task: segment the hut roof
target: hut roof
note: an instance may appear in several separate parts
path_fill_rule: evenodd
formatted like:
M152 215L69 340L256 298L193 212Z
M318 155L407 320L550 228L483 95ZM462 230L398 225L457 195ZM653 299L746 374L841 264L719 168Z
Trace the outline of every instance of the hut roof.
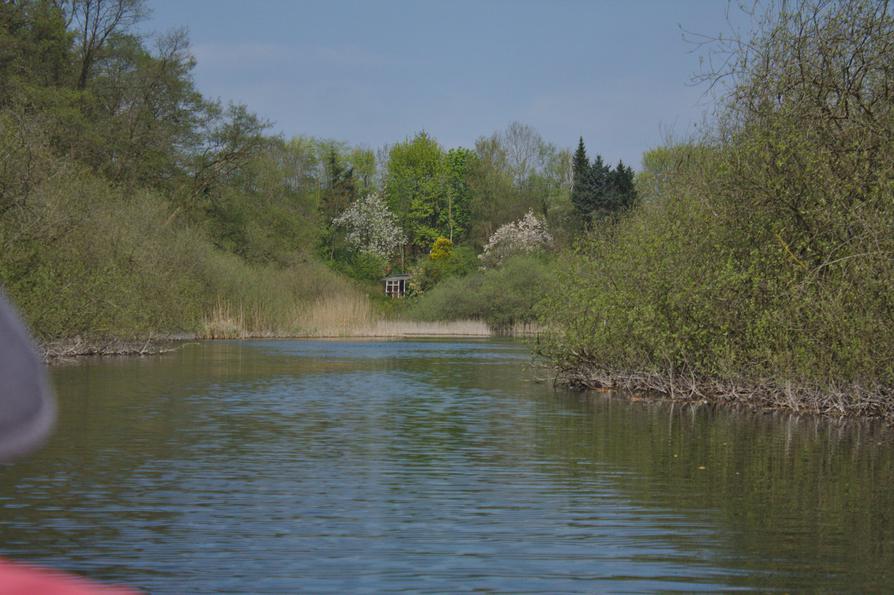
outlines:
M384 281L393 280L409 279L411 275L404 273L400 274L396 274L387 276L383 278Z

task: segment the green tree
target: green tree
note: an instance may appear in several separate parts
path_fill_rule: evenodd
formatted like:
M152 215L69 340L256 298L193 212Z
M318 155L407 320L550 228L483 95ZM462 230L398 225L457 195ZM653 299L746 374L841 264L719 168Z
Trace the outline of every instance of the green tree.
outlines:
M630 208L636 200L636 190L634 184L634 172L621 161L615 169L603 162L601 155L597 155L591 164L588 159L582 137L581 137L572 162L573 180L571 195L571 201L579 218L586 227L590 226L594 218L600 218L613 215Z
M22 87L57 87L65 84L69 77L69 67L75 35L66 29L65 14L55 3L43 1L26 1L22 2L0 2L0 105L8 105L14 95L22 92Z
M198 132L202 141L190 161L190 190L189 197L194 205L201 205L214 200L217 191L248 162L259 154L266 146L267 141L262 133L269 127L269 122L260 119L243 105L233 104L224 109L217 104L209 106L209 115L203 123L203 129Z
M321 246L327 258L335 261L340 255L343 259L349 256L345 250L346 246L344 230L333 221L346 211L356 198L357 190L352 167L346 164L334 146L329 146L325 162L325 186L322 191L320 202L320 212L322 221Z
M470 176L476 165L477 157L473 151L465 148L455 148L449 150L446 155L446 169L448 197L448 207L446 212L442 211L440 225L442 229L446 225L449 232L448 238L452 241L462 238L468 230L471 216L472 190L470 186Z
M403 229L408 231L410 244L416 252L424 252L439 235L449 235L450 195L445 154L439 144L425 132L421 132L412 139L395 145L390 150L385 183L385 196L391 210L397 214Z
M105 57L104 52L108 44L117 35L131 27L142 19L146 13L143 0L69 0L60 4L67 10L67 17L77 35L77 49L79 62L77 84L77 89L86 89L94 66Z
M357 192L358 195L364 195L375 191L376 159L375 152L369 149L356 147L351 150L349 158Z
M580 137L578 147L574 154L572 162L572 187L570 199L573 205L581 219L585 224L589 223L590 215L593 209L592 199L591 176L591 168L589 159L587 155L585 145L582 137Z
M346 210L356 197L356 188L353 167L344 163L342 159L334 148L330 148L325 163L325 172L326 178L325 187L321 199L321 211L324 219L330 220L336 217Z
M612 212L616 213L625 211L630 208L635 204L637 198L637 194L634 182L634 172L631 168L624 165L623 161L619 161L618 165L608 173L608 188L607 190L608 198L607 202Z
M454 245L452 241L448 238L441 236L436 239L432 245L431 249L428 256L430 260L439 260L449 258L453 251Z
M512 181L512 175L509 169L506 152L497 135L477 139L475 146L476 159L470 172L469 184L472 195L471 206L471 218L468 236L474 245L480 249L499 225L511 218L514 211L515 194Z
M96 167L102 170L113 180L131 187L143 185L170 190L183 162L203 142L199 133L201 122L216 109L204 100L193 84L192 73L195 63L190 51L185 31L174 31L159 38L156 43L158 50L154 55L145 49L137 38L122 35L109 42L107 51L115 53L95 67L89 91L96 101L91 111L96 120L102 142L92 153L97 159ZM234 125L241 119L250 126L248 116L231 112Z
M589 200L591 217L605 215L614 211L614 198L611 191L611 167L605 164L601 155L597 154L591 165L589 173L589 188L590 196Z
M570 150L562 149L552 154L547 162L543 172L533 177L531 181L532 190L537 198L537 204L535 208L553 231L557 242L561 245L567 243L577 226L574 207L570 199L573 176L572 162L574 158Z

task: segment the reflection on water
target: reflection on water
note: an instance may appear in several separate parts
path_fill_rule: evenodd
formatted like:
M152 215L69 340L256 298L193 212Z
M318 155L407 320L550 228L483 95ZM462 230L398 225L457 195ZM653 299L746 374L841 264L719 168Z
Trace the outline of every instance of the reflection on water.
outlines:
M884 591L894 586L894 444L891 431L870 426L638 402L619 397L565 393L535 381L524 345L510 342L391 342L267 341L196 344L159 358L86 361L52 370L61 404L61 423L50 445L31 459L0 469L0 540L3 555L51 565L155 592L430 591L484 590L539 592L614 590L769 588Z

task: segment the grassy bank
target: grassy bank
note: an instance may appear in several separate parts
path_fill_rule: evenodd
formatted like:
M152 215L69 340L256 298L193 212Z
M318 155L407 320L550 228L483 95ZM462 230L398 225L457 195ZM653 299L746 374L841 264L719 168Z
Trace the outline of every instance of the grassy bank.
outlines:
M18 173L29 183L27 201L8 209L0 220L0 284L22 312L39 342L48 345L70 338L69 345L113 345L114 340L137 343L151 336L186 333L216 337L224 326L238 318L238 327L249 334L296 332L315 325L335 323L318 320L328 314L352 324L372 313L351 311L345 304L361 304L362 290L322 264L298 254L289 262L253 262L215 247L203 227L176 220L178 208L157 192L140 191L132 195L75 164L50 156L34 163L33 141L28 145L6 144L6 154L26 153L33 163ZM341 302L323 306L321 300L338 296Z

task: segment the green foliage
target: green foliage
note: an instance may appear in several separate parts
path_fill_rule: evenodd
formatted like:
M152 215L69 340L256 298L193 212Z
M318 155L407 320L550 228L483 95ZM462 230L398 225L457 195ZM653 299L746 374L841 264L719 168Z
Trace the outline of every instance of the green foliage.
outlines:
M263 136L266 124L243 106L224 106L205 100L194 89L191 72L194 65L185 35L176 32L156 39L154 51L130 29L143 12L140 1L112 0L102 3L27 1L0 4L0 215L0 283L18 304L38 337L44 340L75 336L116 336L197 330L210 310L226 303L252 313L252 319L291 329L298 306L333 292L353 293L352 287L309 257L319 239L319 208L325 142L302 139L288 141ZM354 152L350 157L364 164L366 178L374 164L368 152ZM380 275L383 263L355 265L367 276ZM66 31L66 21L78 26Z
M487 138L481 138L476 141L475 150L478 158L475 163L470 180L470 185L473 197L471 207L473 214L469 235L471 241L479 248L484 246L491 235L500 225L511 219L517 207L518 193L514 186L505 151L498 137L495 135Z
M449 258L452 254L454 247L453 242L446 237L440 236L434 242L429 253L429 259L435 261Z
M269 321L277 318L285 324L297 301L311 301L331 291L353 291L323 266L295 259L283 264L249 264L245 259L217 250L200 232L172 222L173 205L153 191L141 191L132 196L82 167L52 155L36 124L24 122L28 137L17 136L17 127L9 126L10 114L0 114L0 152L8 156L7 167L0 171L0 188L5 189L0 207L0 283L22 310L36 335L43 340L70 337L128 336L197 330L205 314L221 302L238 304L249 311L264 312Z
M470 224L471 215L472 191L470 187L470 176L476 165L477 157L473 151L463 148L453 148L446 153L446 179L448 195L448 208L446 212L442 212L439 221L442 229L446 226L448 233L448 239L455 241L465 237Z
M411 268L410 294L418 295L424 294L441 282L452 277L468 275L477 269L478 261L475 252L470 247L454 247L447 253L435 258L428 256L420 258L416 265Z
M634 182L638 197L644 202L658 199L669 195L673 189L678 192L682 190L683 180L679 173L697 168L699 163L709 163L712 151L712 147L695 143L687 143L658 147L647 151L642 158L643 170L636 175Z
M645 202L616 225L600 224L578 252L564 262L557 292L540 307L543 320L552 329L543 351L567 367L727 381L815 388L819 394L838 396L816 407L878 412L890 407L881 396L894 384L894 341L889 330L894 322L894 143L894 94L890 66L894 44L894 18L872 2L801 2L796 10L780 9L751 42L734 46L734 52L756 52L760 58L728 62L741 65L717 142L664 147L647 153L638 183ZM854 86L851 71L858 63L864 85ZM852 102L850 109L832 100Z
M570 199L575 208L581 213L589 213L590 209L590 197L591 191L590 184L591 180L590 171L590 163L582 137L580 137L578 146L574 154L573 161L573 187Z
M519 256L508 260L501 268L447 279L422 295L410 308L409 315L421 320L438 320L481 319L497 330L508 331L516 324L533 323L536 318L535 306L545 295L550 285L551 275L549 262L541 258L530 256Z
M353 279L360 281L378 284L385 275L388 264L386 260L380 256L372 253L364 252L355 252L343 260L331 262L333 269Z
M53 2L2 2L0 6L0 104L5 106L27 86L56 87L66 82L69 76L69 66L74 39L73 34L66 29L64 12Z
M602 218L623 212L633 206L637 199L633 169L626 167L621 161L615 169L604 163L601 156L597 155L591 164L588 158L583 140L581 137L573 161L573 186L571 196L571 201L583 225L588 227L594 218Z
M357 196L371 193L375 191L376 161L375 153L369 149L357 148L356 147L350 150L349 161L351 165L351 170Z
M193 329L209 309L238 304L284 313L296 299L315 299L314 280L334 278L313 263L314 253L336 271L372 285L396 263L359 252L333 220L381 183L388 202L411 235L408 250L401 250L401 259L418 257L418 291L427 291L442 281L474 273L479 263L475 252L499 226L532 210L560 228L570 213L570 154L555 149L529 127L516 123L469 148L444 149L424 132L391 148L381 171L374 152L330 140L271 138L264 133L269 125L242 105L223 105L200 96L193 82L194 61L186 34L178 31L149 40L133 27L146 12L142 0L111 0L101 3L26 1L0 3L0 239L0 280L21 304L37 333L45 340L74 334L105 335ZM430 257L422 255L441 237Z
M475 151L477 157L470 171L468 184L471 192L471 219L466 237L476 248L481 249L500 226L519 219L532 210L564 239L570 238L573 225L572 206L570 201L572 158L568 151L561 151L545 141L529 127L514 122L506 130L476 140Z
M327 153L325 164L326 186L321 198L320 206L324 221L330 222L347 208L357 196L357 191L353 175L353 168L345 164L343 159L332 146Z
M442 223L450 212L450 202L445 155L439 144L425 132L420 132L413 139L393 146L389 154L387 175L385 183L385 195L392 212L398 214L401 226L408 232L411 246L418 251L426 250L439 235L449 235L449 229L442 229Z

